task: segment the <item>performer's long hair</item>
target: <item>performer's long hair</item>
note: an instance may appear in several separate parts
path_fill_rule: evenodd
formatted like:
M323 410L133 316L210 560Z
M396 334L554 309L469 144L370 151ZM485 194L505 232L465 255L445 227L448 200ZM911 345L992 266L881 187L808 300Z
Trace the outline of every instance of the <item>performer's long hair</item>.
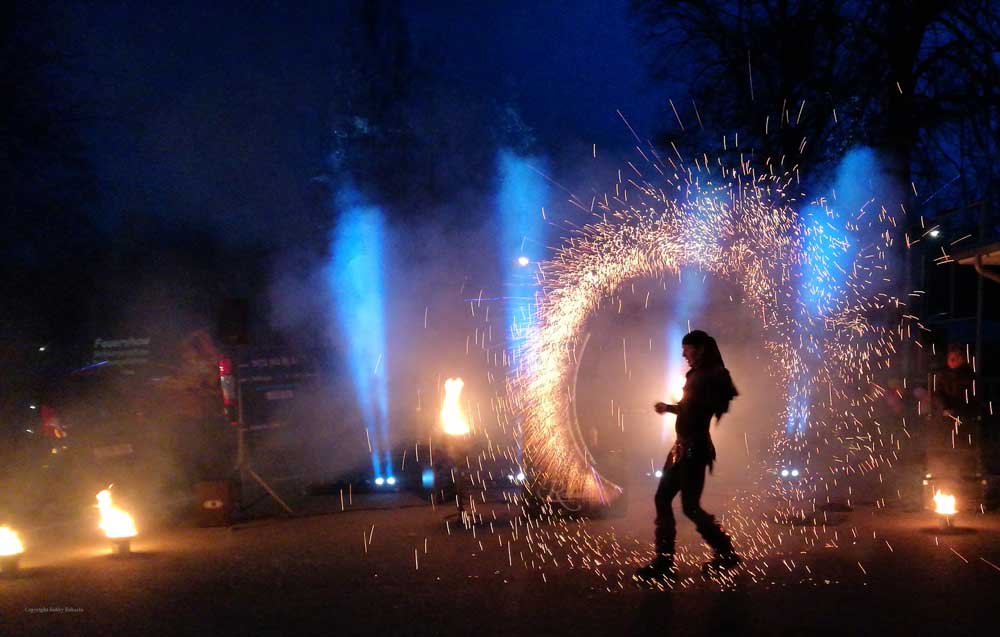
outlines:
M715 339L702 330L694 330L683 337L682 344L700 347L702 351L695 364L694 368L710 372L717 376L718 400L717 409L713 412L717 418L728 412L730 403L739 394L724 363L720 350Z

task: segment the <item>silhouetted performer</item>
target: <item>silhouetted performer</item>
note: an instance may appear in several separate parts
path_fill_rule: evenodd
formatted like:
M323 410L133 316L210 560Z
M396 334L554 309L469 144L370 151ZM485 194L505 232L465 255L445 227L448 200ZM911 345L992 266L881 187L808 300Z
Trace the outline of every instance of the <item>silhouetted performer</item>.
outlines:
M638 570L636 575L645 579L665 577L675 579L674 558L676 530L672 504L675 495L680 492L683 513L695 523L698 531L715 553L714 559L705 565L706 569L725 569L735 567L740 561L732 546L731 539L711 515L701 508L700 500L705 482L705 470L712 468L716 455L708 429L713 415L719 418L728 411L730 402L738 393L726 368L715 340L702 330L689 332L682 340L683 356L691 368L687 373L682 398L676 406L658 402L654 408L658 414L676 413L676 441L668 455L655 497L656 512L655 539L656 556L652 563Z
M968 424L979 415L978 411L979 404L974 392L975 373L966 359L961 346L954 344L949 344L945 369L938 373L936 381L937 399L940 406L946 414L960 418L964 423Z

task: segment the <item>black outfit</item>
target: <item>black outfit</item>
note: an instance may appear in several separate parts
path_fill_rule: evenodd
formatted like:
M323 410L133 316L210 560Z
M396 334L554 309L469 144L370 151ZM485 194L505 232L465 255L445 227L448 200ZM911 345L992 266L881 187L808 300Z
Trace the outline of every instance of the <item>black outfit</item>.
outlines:
M712 415L719 416L727 410L730 401L737 393L727 369L721 365L710 367L695 367L688 372L682 399L677 405L666 405L666 412L677 414L676 429L677 441L668 455L655 497L656 512L655 529L656 550L659 555L673 556L676 532L672 503L674 497L680 492L683 513L695 523L697 529L709 546L719 555L731 555L733 551L731 539L711 515L701 508L700 499L704 487L706 467L711 470L716 456L709 430Z
M943 409L950 411L958 417L967 422L978 415L978 399L973 393L975 375L970 365L966 363L956 368L946 368L938 373L937 384L937 389Z

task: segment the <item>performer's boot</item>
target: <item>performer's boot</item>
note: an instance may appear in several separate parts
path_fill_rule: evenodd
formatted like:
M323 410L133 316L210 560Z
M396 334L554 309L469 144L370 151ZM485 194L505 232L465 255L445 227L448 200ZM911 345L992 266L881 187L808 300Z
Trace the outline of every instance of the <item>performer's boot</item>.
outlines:
M668 553L658 553L654 559L647 565L636 570L635 577L641 580L650 581L666 581L672 584L676 582L678 578L677 571L674 565L673 555Z
M730 548L729 550L716 553L713 559L703 564L702 569L703 573L708 574L718 574L736 568L742 561L738 554Z

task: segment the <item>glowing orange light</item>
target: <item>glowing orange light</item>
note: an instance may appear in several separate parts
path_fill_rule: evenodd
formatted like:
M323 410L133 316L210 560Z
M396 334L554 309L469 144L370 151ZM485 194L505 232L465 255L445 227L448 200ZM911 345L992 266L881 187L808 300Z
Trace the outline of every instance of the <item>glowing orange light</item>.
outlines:
M464 382L460 378L446 379L444 403L441 412L441 421L444 432L449 435L463 435L469 433L470 428L460 406L459 401Z
M23 545L16 532L8 527L4 526L0 528L0 556L5 557L14 556L23 553L24 549Z
M138 535L133 517L123 510L113 505L110 491L106 489L97 494L98 506L101 516L100 527L109 539L129 538Z
M683 391L686 380L684 376L679 376L670 380L668 393L671 400L676 403L683 399Z
M935 513L943 515L953 515L957 513L956 506L956 500L954 495L945 494L938 490L933 497L935 504Z

